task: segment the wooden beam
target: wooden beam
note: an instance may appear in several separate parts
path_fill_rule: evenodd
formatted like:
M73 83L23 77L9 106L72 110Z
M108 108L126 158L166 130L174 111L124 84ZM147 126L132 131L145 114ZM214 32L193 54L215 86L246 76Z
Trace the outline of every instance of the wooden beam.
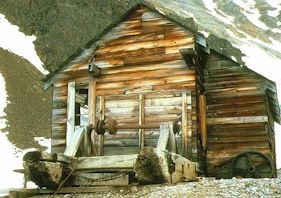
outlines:
M268 122L268 116L247 116L243 117L231 117L213 118L207 118L207 124L209 125L226 124L234 124L251 123L261 123Z
M58 190L40 188L32 189L27 189L23 188L19 189L11 189L10 192L10 197L14 198L23 197L27 197L45 194L55 194L53 193L62 194L67 194L76 193L81 191L81 187L63 187ZM85 187L82 189L82 193L86 193L105 192L119 191L125 188L124 187L124 186L97 186L93 187Z
M139 125L145 124L145 99L143 94L140 94L139 97ZM144 129L139 129L139 147L140 149L144 148Z
M99 99L100 103L99 105L100 115L100 120L105 120L105 98L102 96L100 96L100 101ZM103 134L98 136L99 137L99 141L98 154L99 156L103 155L104 151L104 136Z
M132 171L133 169L133 164L135 163L137 156L137 154L133 154L131 155L122 155L104 156L84 157L79 157L75 159L73 159L73 165L77 171L88 170L92 172L111 171L117 170Z
M187 95L186 91L183 91L182 94L182 145L181 152L180 154L185 157L187 156Z
M85 134L87 130L87 126L81 126L76 128L78 129L76 130L75 131L71 138L70 143L71 144L68 144L64 153L65 157L66 156L74 157L75 156L81 142L83 137Z
M166 124L161 124L160 127L160 133L159 138L157 143L157 147L155 147L159 150L163 150L163 151L167 149L168 139L169 141L170 126Z
M79 172L75 174L74 185L76 186L80 186L85 184L85 182L91 182L91 185L89 186L125 186L129 185L129 177L127 174L121 173L91 173Z
M168 150L173 153L178 153L177 144L174 132L173 125L171 124L169 124L169 137L168 146Z
M69 82L68 85L67 103L67 124L66 141L66 145L67 147L70 143L70 141L75 130L75 82Z
M186 106L187 104L187 158L190 159L192 158L192 100L191 91L187 91Z
M201 138L202 146L203 150L206 150L207 146L207 137L206 120L206 99L205 95L200 95L199 100L199 113L200 121L199 119L200 124Z
M96 80L92 77L89 78L88 96L88 121L89 126L94 125L95 125L96 121ZM95 143L96 137L96 133L94 129L93 129L90 135L91 135L92 147L92 153L93 155L97 155L97 151Z

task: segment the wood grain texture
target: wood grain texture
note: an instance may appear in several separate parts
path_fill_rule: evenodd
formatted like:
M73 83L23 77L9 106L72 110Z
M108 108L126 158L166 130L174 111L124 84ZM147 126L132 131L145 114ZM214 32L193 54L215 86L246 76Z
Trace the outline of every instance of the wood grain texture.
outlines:
M74 81L77 88L90 89L88 101L90 121L92 125L98 118L114 118L121 124L135 124L139 123L160 124L164 122L177 121L181 122L182 102L182 90L190 90L195 91L195 73L194 68L188 68L184 58L178 50L188 48L195 48L194 36L190 31L186 30L161 16L141 7L122 21L122 22L100 38L95 47L86 51L83 56L77 58L62 70L57 73L53 80L57 86L54 91L53 128L53 147L60 151L65 145L66 113L67 109L66 105L67 95L67 82ZM104 135L104 144L102 139L92 138L93 142L99 145L101 155L103 145L105 155L126 152L126 148L131 152L135 153L136 149L145 145L156 146L157 140L159 136L159 129L148 129L138 131L142 141L138 142L137 130L120 130L120 134L113 136ZM187 127L191 138L196 137L196 109L194 106L190 115L190 123ZM94 79L88 75L88 66L94 58L94 64L101 68L101 76ZM100 112L99 108L94 108L101 102L100 97L104 98L104 113ZM145 100L138 101L140 93ZM117 152L113 152L114 148L121 149ZM192 94L192 100L195 101L195 94ZM95 81L95 86L90 82ZM91 97L97 97L96 101ZM197 104L192 102L193 105Z

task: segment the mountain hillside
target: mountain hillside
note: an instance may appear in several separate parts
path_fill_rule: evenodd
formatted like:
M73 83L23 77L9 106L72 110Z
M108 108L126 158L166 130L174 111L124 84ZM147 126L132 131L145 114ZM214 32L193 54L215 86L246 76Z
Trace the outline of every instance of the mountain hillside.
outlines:
M4 110L7 115L3 118L7 120L7 127L1 131L8 131L8 140L18 148L22 149L31 148L42 148L35 139L35 137L44 137L49 138L51 134L51 88L47 91L44 90L42 80L43 76L30 62L6 50L0 49L0 73L4 76L6 87L8 104Z
M250 1L236 0L172 0L113 0L107 1L99 0L95 1L91 0L55 0L33 1L11 0L0 0L0 13L4 13L8 20L20 27L21 31L29 35L34 34L38 37L35 42L36 50L39 56L44 63L48 70L52 72L58 69L83 49L96 40L124 17L137 3L141 2L152 9L158 11L167 17L196 32L205 36L209 45L217 51L238 61L239 63L244 64L243 55L252 56L256 56L259 49L265 52L272 58L281 59L280 49L281 43L281 7L280 2L267 0L254 0ZM250 47L254 45L254 49Z

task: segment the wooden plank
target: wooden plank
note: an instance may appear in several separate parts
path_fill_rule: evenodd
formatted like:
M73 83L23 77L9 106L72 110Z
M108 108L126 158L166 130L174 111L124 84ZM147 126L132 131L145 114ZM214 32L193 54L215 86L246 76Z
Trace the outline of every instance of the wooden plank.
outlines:
M137 154L134 154L130 155L125 155L105 156L84 157L77 157L79 158L73 160L73 164L77 171L87 170L91 170L92 172L96 172L114 170L124 170L131 171L133 170L133 166L137 157Z
M85 126L81 126L83 127L80 127L76 130L75 131L71 138L70 142L69 143L66 148L65 152L64 153L65 156L75 157L77 151L84 135L85 135L86 130L87 132L87 127Z
M238 123L236 124L245 123L257 123L261 122L263 123L268 121L268 116L248 116L244 117L234 117L216 118L207 118L207 123L208 125L223 124L229 124Z
M155 147L159 150L163 150L163 151L167 149L167 146L169 139L170 132L170 128L169 124L161 124L160 127L160 135L157 143L157 147Z
M161 69L170 69L174 68L175 69L186 68L186 65L185 60L179 59L181 60L177 60L167 61L162 63L158 63L152 64L150 63L142 65L129 66L111 67L107 69L102 70L101 73L102 75L109 74L113 74L130 72L141 71L149 71ZM85 67L86 70L89 67Z
M116 74L107 75L103 75L99 78L97 80L98 83L103 82L110 82L125 81L151 78L170 77L171 77L171 73L176 76L177 75L183 75L190 76L191 80L195 73L195 71L193 70L189 70L186 68L181 68L177 69L161 69L149 71L142 71L128 72Z
M73 136L75 129L75 82L69 82L68 85L67 103L67 125L66 140L67 138L66 145L68 146L70 145L72 136Z
M182 93L182 110L181 108L182 114L182 123L181 121L182 125L182 146L180 154L185 157L187 156L187 93L188 92L184 91Z
M127 147L119 147L117 150L116 147L112 147L106 146L104 148L104 155L107 156L119 155L123 155L138 154L139 152L139 148L137 146Z
M186 99L187 115L187 122L186 120L187 124L187 149L188 159L191 159L192 157L192 100L191 91L189 90L185 93L187 93Z
M120 37L117 39L110 40L104 41L102 41L100 45L103 46L111 46L123 44L137 43L140 42L156 40L160 40L164 39L164 34L160 34L151 33L147 34L135 35L130 36L126 36Z
M96 80L92 77L90 77L89 80L88 97L88 114L89 126L91 125L95 125L96 121ZM95 129L94 128L91 132L92 152L93 155L97 155L97 149L95 144L96 136L97 138Z
M91 182L91 185L89 186L125 186L129 185L129 176L125 174L119 173L87 173L79 172L75 175L74 184L76 186L84 185L86 181L87 183Z
M200 95L199 100L199 105L200 127L202 148L205 150L206 150L207 146L207 136L206 119L206 100L205 95Z
M100 116L100 120L105 120L105 98L102 96L100 96L99 99L100 104L99 105ZM103 155L104 138L104 137L103 133L102 135L97 136L99 137L98 154L99 156Z
M192 37L182 37L184 38L176 39L168 39L164 40L148 41L136 43L124 44L112 46L96 50L95 54L101 54L110 52L125 51L131 51L141 49L149 49L159 47L168 47L172 46L181 45L190 44L194 42L194 38Z
M145 124L145 98L143 94L140 94L139 97L139 125ZM144 133L145 129L139 129L139 147L140 149L144 148Z
M175 153L179 152L176 150L178 150L177 148L177 144L173 128L173 124L169 124L169 135L168 148L169 152Z

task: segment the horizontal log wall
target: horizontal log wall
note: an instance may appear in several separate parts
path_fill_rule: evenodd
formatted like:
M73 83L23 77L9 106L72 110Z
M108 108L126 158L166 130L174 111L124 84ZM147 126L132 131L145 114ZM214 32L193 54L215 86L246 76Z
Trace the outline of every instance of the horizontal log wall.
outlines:
M51 152L54 153L63 153L65 149L66 145L66 136L67 106L67 83L62 83L60 84L54 84L53 89L53 100L52 121L52 131L51 148Z
M210 175L215 175L216 168L241 153L249 151L257 151L272 156L272 151L269 145L270 140L267 128L268 126L268 112L266 108L265 80L258 75L251 71L241 67L236 63L214 53L208 56L205 64L204 77L204 84L206 97L207 121L207 170ZM223 120L229 120L226 122Z
M180 119L182 110L181 101L182 101L181 90L192 90L192 125L190 126L192 131L192 148L196 156L197 144L195 85L195 72L194 68L188 68L184 59L179 50L186 48L194 48L194 37L192 33L154 13L144 8L139 8L122 22L105 35L98 41L98 45L91 57L82 55L74 61L67 67L57 73L53 80L56 82L54 86L63 87L54 92L54 101L66 102L67 92L67 82L71 81L75 81L77 88L87 88L89 79L88 66L94 57L94 64L101 68L101 76L96 78L96 88L97 104L99 104L99 95L105 98L105 114L107 118L111 117L117 120L120 124L133 123L139 123L139 106L138 102L139 94L144 94L145 100L145 123L157 122L158 123ZM138 130L119 130L117 136L111 136L105 135L104 142L104 151L105 155L118 154L136 153L138 146ZM52 151L59 151L65 149L65 130L66 112L65 107L54 108L53 129L53 138ZM159 135L159 129L145 130L145 145L155 146ZM57 129L57 125L58 119L63 127ZM97 107L96 117L99 118L99 111Z

